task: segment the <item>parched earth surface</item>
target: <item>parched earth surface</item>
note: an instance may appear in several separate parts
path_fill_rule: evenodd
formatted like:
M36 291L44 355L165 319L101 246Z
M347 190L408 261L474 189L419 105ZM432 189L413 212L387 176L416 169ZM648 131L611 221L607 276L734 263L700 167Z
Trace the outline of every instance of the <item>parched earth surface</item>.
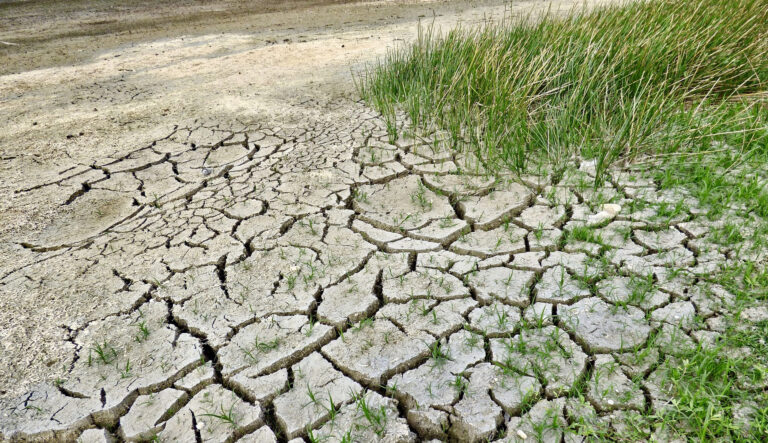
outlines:
M717 241L719 223L683 189L661 189L639 169L614 169L604 184L594 187L594 163L574 161L567 170L523 176L488 174L481 159L444 148L439 132L390 140L383 119L355 98L297 81L304 92L279 101L280 92L297 85L247 86L291 72L265 47L217 55L214 38L198 37L190 44L174 39L160 46L178 60L171 73L167 58L147 61L158 44L139 45L57 73L45 70L10 75L3 93L15 127L4 139L3 190L8 208L43 205L44 213L5 214L0 281L2 337L0 440L79 441L289 441L293 439L344 441L492 440L581 441L583 437L563 431L576 420L620 431L641 411L661 411L673 404L663 375L679 351L714 340L724 327L731 294L706 277L719 267L747 260L765 263L765 251ZM362 57L370 48L359 33L280 48L307 57L325 48L347 44ZM25 126L46 99L60 113L38 142L28 142ZM279 66L241 83L229 76L222 83L220 66L240 62L239 71L261 59ZM120 123L121 135L109 139L71 127L72 122L88 122L96 133L112 129L110 117ZM173 95L152 76L176 77L185 94L200 88L199 96ZM410 23L381 30L392 41L413 31ZM249 100L270 104L256 113L240 112ZM223 93L238 103L226 112L215 98ZM759 309L744 314L744 321L758 321L767 314ZM128 116L132 97L138 97L142 115ZM240 36L226 36L227 45L246 45ZM35 174L8 172L27 164ZM88 113L91 108L107 109L105 118ZM69 93L50 93L70 81ZM45 148L67 155L46 157ZM739 219L747 232L752 219ZM203 48L190 58L191 45Z

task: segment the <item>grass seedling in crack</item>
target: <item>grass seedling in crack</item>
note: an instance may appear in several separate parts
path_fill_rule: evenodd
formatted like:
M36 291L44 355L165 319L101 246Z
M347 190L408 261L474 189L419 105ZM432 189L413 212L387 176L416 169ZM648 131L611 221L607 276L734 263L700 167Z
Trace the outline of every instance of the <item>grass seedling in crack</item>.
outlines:
M314 316L310 314L309 319L308 328L307 326L305 333L304 331L305 336L309 337L313 334L314 328L318 321L317 320Z
M310 217L308 220L308 224L310 231L312 234L313 235L317 235L317 231L315 228L313 220Z
M431 313L432 314L432 318L431 321L433 325L437 325L441 322L440 321L437 316L436 310L433 309Z
M36 416L41 416L46 413L46 410L38 406L32 404L28 402L24 407L24 410L33 411Z
M278 338L265 342L256 337L254 340L253 346L249 349L245 348L240 348L246 357L253 362L258 362L258 355L261 353L265 353L278 348L280 343L280 339Z
M234 429L237 427L237 422L238 420L235 414L234 407L234 402L226 411L222 403L220 406L220 413L205 413L200 415L203 417L209 417L217 419L227 424Z
M456 224L455 220L449 217L445 217L440 219L439 228L444 229L450 228L456 225Z
M365 328L366 327L372 327L373 325L373 318L369 317L368 317L361 319L353 328L356 332Z
M116 350L106 341L102 343L98 343L90 348L89 353L88 362L88 366L91 366L93 361L93 354L95 354L99 362L103 364L108 365L115 361L118 355Z
M385 431L388 415L387 417L387 412L384 406L382 406L378 409L371 408L367 401L365 394L362 393L354 397L358 411L362 412L363 416L368 423L371 429L377 436L381 437Z
M466 379L461 375L457 374L454 379L451 383L451 386L459 393L466 393L466 392L468 388L468 383Z
M126 362L124 367L120 370L120 374L121 378L128 378L132 375L131 374L132 367L130 363L130 359L126 359Z
M309 383L307 383L306 386L307 395L310 401L310 402L304 405L305 407L309 405L310 404L312 404L316 406L321 406L321 405L313 390Z
M464 346L469 349L479 348L483 348L483 342L481 337L477 334L473 333L470 330L470 334L465 338L464 342Z
M329 399L329 406L325 409L327 410L329 417L330 422L331 420L332 425L335 424L335 421L340 411L339 406L333 400L331 393L329 391L328 395Z
M420 207L424 211L428 211L432 209L433 205L432 201L426 196L427 189L420 180L417 186L417 190L411 195L411 199L413 203Z
M146 324L146 321L141 321L137 326L139 330L137 335L136 335L135 339L138 343L142 343L143 342L149 337L150 333L150 332Z
M430 358L434 361L436 365L440 365L451 359L450 353L445 349L440 341L436 341L431 345L429 346L430 354Z
M292 273L285 277L286 283L289 290L293 290L294 289L296 284L296 280L298 275Z

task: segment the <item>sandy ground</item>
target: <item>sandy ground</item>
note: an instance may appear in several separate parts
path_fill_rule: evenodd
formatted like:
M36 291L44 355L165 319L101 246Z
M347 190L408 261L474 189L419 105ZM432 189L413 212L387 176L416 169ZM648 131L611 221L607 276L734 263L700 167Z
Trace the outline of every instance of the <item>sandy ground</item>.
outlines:
M367 2L312 7L305 2L296 10L245 14L241 17L235 12L210 17L199 10L227 11L231 6L228 2L185 5L164 14L170 25L160 30L157 17L145 24L153 9L146 5L138 10L74 11L62 15L45 9L11 15L0 35L0 40L19 45L2 47L3 70L9 71L0 82L0 99L4 127L0 137L3 161L0 233L22 227L26 233L62 208L41 205L37 200L29 201L14 191L47 181L57 171L107 155L118 155L122 147L139 144L185 119L247 119L262 117L295 120L311 106L292 106L311 98L324 99L354 93L350 73L385 53L386 49L413 37L420 21L444 25L502 15L507 8L475 2ZM115 21L131 29L124 21L137 25L127 37L125 31L107 32L101 23ZM542 6L532 2L515 6L523 11ZM220 28L226 32L206 33L200 32ZM28 41L28 34L39 37L40 41ZM4 5L5 10L14 13L13 4Z

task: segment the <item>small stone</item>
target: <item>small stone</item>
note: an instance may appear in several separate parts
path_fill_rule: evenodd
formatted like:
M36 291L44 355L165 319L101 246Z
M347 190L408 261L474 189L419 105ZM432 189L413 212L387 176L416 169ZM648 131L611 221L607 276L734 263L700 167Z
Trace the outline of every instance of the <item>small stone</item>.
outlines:
M585 224L589 227L595 227L603 225L614 219L616 215L615 213L603 210L593 215L588 216Z
M602 206L602 210L612 216L616 216L621 210L622 209L620 205L616 204L612 204L608 203L609 204L603 204Z

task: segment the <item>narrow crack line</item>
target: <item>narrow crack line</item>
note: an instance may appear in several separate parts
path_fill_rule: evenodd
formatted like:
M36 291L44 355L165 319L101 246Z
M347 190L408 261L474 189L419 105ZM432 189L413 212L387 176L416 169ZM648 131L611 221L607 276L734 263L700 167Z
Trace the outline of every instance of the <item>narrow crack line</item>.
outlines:
M203 443L203 440L201 436L201 432L197 422L197 419L194 413L194 411L190 410L189 411L191 418L192 426L195 437L195 439L197 443Z

